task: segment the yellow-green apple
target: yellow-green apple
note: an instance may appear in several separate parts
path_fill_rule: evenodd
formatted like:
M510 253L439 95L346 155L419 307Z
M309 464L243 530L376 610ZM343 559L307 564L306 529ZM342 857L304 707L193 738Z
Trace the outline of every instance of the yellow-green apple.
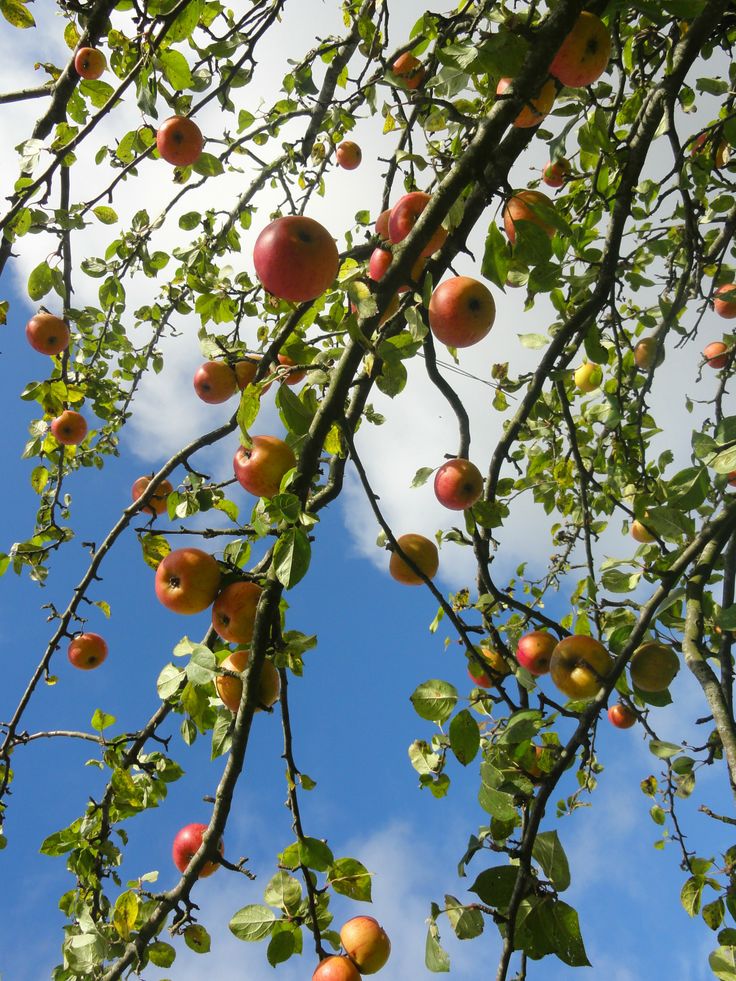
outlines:
M559 188L565 184L571 171L571 164L565 157L558 157L557 159L548 162L542 170L542 181L548 186L555 188Z
M590 393L596 390L600 387L603 376L602 370L599 365L592 362L586 362L578 367L574 373L574 381L577 388L584 393Z
M202 364L194 374L193 383L196 394L203 401L209 404L220 404L231 398L238 389L238 381L234 369L223 360L211 360Z
M457 458L446 461L436 472L434 482L434 489L435 495L440 504L451 510L464 510L473 506L479 499L483 491L483 476L475 465L467 459Z
M722 317L728 319L736 318L736 283L722 284L715 292L713 302L713 306L716 313Z
M85 632L74 637L68 647L68 659L74 667L84 670L90 670L96 668L106 659L108 652L108 645L102 636L93 632Z
M551 677L555 685L571 699L589 698L595 695L611 669L613 662L606 648L598 641L588 635L572 635L559 642L554 649L550 664Z
M196 123L191 119L185 116L175 115L164 121L158 129L156 137L156 144L160 156L169 163L175 166L182 167L195 163L202 153L204 142L202 134Z
M627 729L631 727L636 723L637 719L636 713L626 704L622 702L617 702L608 708L608 716L609 720L616 728Z
M391 208L382 211L375 223L375 231L378 236L385 241L389 241L388 225Z
M656 536L638 519L634 519L631 524L630 531L632 537L639 543L650 543L654 541Z
M84 439L88 430L86 421L82 415L76 411L67 409L63 411L61 415L52 420L50 426L51 432L58 442L64 445L79 445Z
M439 557L437 548L434 542L419 534L410 533L400 536L397 540L398 547L408 556L427 578L432 578L436 573L439 567ZM397 551L392 551L389 563L389 573L398 582L409 585L421 585L425 582L420 577L404 560Z
M508 199L504 207L503 214L504 227L510 242L515 243L517 231L516 227L519 222L529 222L538 226L551 238L555 232L555 227L543 218L546 212L554 208L552 201L545 193L535 190L525 189L517 192Z
M250 447L239 446L235 454L233 463L235 477L245 490L258 497L271 497L278 493L284 475L296 465L296 457L290 446L282 440L273 436L254 436Z
M104 55L100 50L90 47L83 47L77 51L74 61L75 70L82 79L89 80L94 80L99 79L105 70L106 66L106 59Z
M404 240L412 230L418 219L431 200L431 196L425 192L415 191L402 196L393 207L389 219L389 239L392 244L396 244ZM425 257L430 256L444 244L448 233L441 225L433 234L430 240L419 255Z
M374 917L362 915L351 918L345 923L340 931L340 940L347 955L354 963L361 975L375 974L387 963L391 949L391 943L385 931Z
M68 347L70 342L70 329L65 321L47 312L41 311L33 316L27 323L25 329L26 337L32 348L40 353L51 356L58 355Z
M516 653L518 663L533 675L538 676L547 673L550 669L550 661L554 650L558 642L556 638L545 631L536 630L523 635L518 641Z
M729 349L725 343L718 341L708 343L702 352L707 364L714 369L720 369L727 366L729 358Z
M219 636L229 643L246 644L252 640L256 610L262 591L258 584L248 581L236 581L225 587L215 599L212 610L212 624Z
M512 669L500 653L486 646L482 646L476 649L483 661L488 664L488 669L483 669L474 661L469 661L468 668L469 677L480 687L489 688L496 684L500 679L511 673Z
M221 576L220 567L212 555L198 548L186 547L171 552L163 558L156 569L155 580L155 589L157 597L163 605L174 612L187 615L199 613L212 604L219 589Z
M296 385L306 377L306 370L300 370L296 371L292 370L296 363L292 358L287 355L279 353L277 357L278 362L286 369L281 375L281 381L290 386Z
M201 846L204 834L207 829L207 825L202 823L193 823L183 827L175 836L172 847L172 858L176 867L180 872L184 872L192 859ZM206 861L199 873L199 877L203 878L211 875L220 867L220 863L216 861ZM217 846L220 854L224 854L224 843L221 838Z
M262 230L255 243L253 258L257 276L266 290L276 297L291 302L304 302L314 300L328 289L336 278L339 267L339 257L335 241L326 228L313 219L306 216L285 216L275 220Z
M462 348L476 344L488 334L494 323L496 311L494 299L487 287L482 282L466 276L457 276L441 283L434 291L431 297L428 310L430 328L437 339L448 346Z
M648 371L654 366L658 366L664 361L665 353L663 348L658 351L658 342L656 337L651 336L640 339L634 349L634 360L637 367L643 371Z
M573 28L562 43L549 67L549 73L564 85L572 87L586 86L596 81L605 70L609 60L611 48L611 37L608 29L601 19L593 13L584 11L579 16Z
M422 83L425 77L425 70L421 61L409 52L404 52L393 62L392 69L393 74L401 79L405 87L412 90L417 89Z
M354 170L360 165L362 158L362 151L358 144L352 141L343 141L338 146L336 150L336 159L339 166L347 170Z
M270 707L278 700L280 692L280 679L278 671L272 662L266 658L262 665L256 696L256 711ZM219 697L229 710L237 714L242 695L243 685L241 679L222 674L215 677L215 684ZM250 653L250 649L238 649L224 659L220 666L225 669L233 672L242 673L248 664Z
M173 486L167 479L163 479L155 489L147 504L140 509L144 513L160 515L167 510L167 498L173 491ZM145 475L136 479L132 486L131 495L133 501L137 501L143 494L152 480L153 475Z
M672 648L651 640L643 644L636 650L630 661L630 670L632 682L637 689L646 692L660 692L667 689L679 670L680 662L677 654Z
M517 128L530 128L536 126L549 114L556 96L556 86L554 80L550 78L545 81L533 97L529 99L515 119L512 125ZM498 82L496 92L498 96L503 95L514 80L508 77L503 77Z

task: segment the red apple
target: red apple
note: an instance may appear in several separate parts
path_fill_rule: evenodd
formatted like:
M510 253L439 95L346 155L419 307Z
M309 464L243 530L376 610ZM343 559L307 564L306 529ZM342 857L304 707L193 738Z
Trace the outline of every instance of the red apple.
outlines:
M83 47L77 51L74 61L75 70L82 79L89 80L94 80L99 79L105 70L106 66L106 59L103 53L97 49L90 47Z
M155 581L155 591L160 602L173 612L190 615L201 612L212 604L219 589L221 576L220 567L212 555L198 548L186 547L171 552L160 562L156 570Z
M713 302L713 306L716 313L722 317L729 319L736 318L736 283L722 284L715 292Z
M547 79L535 95L524 106L515 119L512 125L517 128L530 128L536 126L549 114L556 96L556 86L553 79ZM514 79L505 77L500 79L497 85L497 95L503 95L511 84Z
M533 675L539 676L549 671L552 654L558 642L554 636L542 630L536 630L522 636L517 643L516 657L520 665Z
M278 671L272 662L267 659L263 662L258 683L258 690L256 696L256 711L266 708L270 708L278 700L280 692L280 677ZM219 697L229 710L237 714L242 694L243 684L240 679L224 675L218 675L215 680L215 684ZM250 649L239 649L224 659L221 665L225 669L240 673L244 671L248 663L250 655Z
M434 542L419 534L404 534L397 539L397 543L402 550L429 579L435 576L439 566L439 557L437 548ZM389 563L389 573L398 582L409 585L423 585L424 581L409 566L396 551L392 551Z
M266 290L278 298L292 302L305 302L315 299L327 290L335 280L339 267L339 257L335 241L327 230L315 220L305 216L287 216L275 220L260 232L255 244L253 258L257 276Z
M379 281L383 278L394 259L390 250L378 247L372 253L369 260L369 264L368 273L370 278L375 281ZM413 283L419 282L426 262L425 255L421 255L414 264L410 273L410 278ZM407 283L398 288L398 293L405 292L411 288Z
M506 202L503 212L504 227L510 242L514 245L516 238L516 226L518 222L530 222L538 226L551 238L555 232L555 227L544 218L545 212L555 207L547 195L539 191L526 189L517 192Z
M76 411L67 409L59 416L51 421L50 427L51 432L58 442L64 445L77 445L83 442L88 430L86 421L82 415Z
M731 486L736 486L736 470L727 473L727 483Z
M278 493L284 475L296 465L296 457L290 446L282 440L273 436L254 436L251 447L239 447L233 460L235 477L244 489L258 497L271 497Z
M597 693L611 669L613 662L606 648L598 641L588 635L572 635L559 642L554 649L550 663L550 669L552 680L559 690L572 699L591 698Z
M477 662L470 661L468 667L468 675L479 687L489 688L495 685L502 678L510 674L512 670L501 654L485 645L477 648L482 658L488 665L488 671L481 669Z
M721 369L727 366L729 359L729 350L725 343L718 341L708 343L702 352L707 364L714 369Z
M192 859L201 846L204 834L208 825L200 823L193 823L183 827L175 836L172 847L172 858L176 867L180 872L184 872ZM203 866L199 874L200 878L209 876L219 869L219 862L208 861ZM224 854L224 843L221 838L217 846L220 854Z
M340 930L340 938L344 950L362 975L374 974L385 965L389 957L391 949L391 943L386 933L375 918L365 915L354 917L347 921Z
M74 667L84 670L91 670L97 667L106 659L108 652L108 646L103 637L96 633L90 632L85 632L74 637L68 647L68 659Z
M565 184L571 171L571 164L565 157L560 157L553 161L549 161L542 170L542 181L548 186L555 188L559 188Z
M358 144L351 141L344 141L338 145L336 152L336 159L339 166L347 170L354 170L360 165L362 158L362 151Z
M167 511L167 499L169 494L173 492L173 486L166 478L160 482L146 505L139 510L145 513L159 515ZM138 500L142 495L150 483L153 475L147 475L137 478L132 487L131 494L133 502Z
M391 209L389 208L382 212L376 220L375 227L376 234L385 241L389 241L388 225Z
M496 310L493 296L483 283L467 276L456 276L440 284L434 291L430 300L428 312L430 328L437 339L448 346L459 348L469 347L477 343L487 335L494 323Z
M549 73L565 86L578 87L590 85L598 79L604 72L610 58L611 42L610 32L604 23L595 14L584 11L579 16L573 28L562 43L549 67Z
M224 361L218 360L211 360L202 364L194 374L193 383L196 394L203 401L209 404L220 404L231 398L238 389L238 381L234 369Z
M262 591L258 584L248 581L237 581L226 586L215 599L212 610L212 624L219 636L229 643L248 644L252 639L256 610Z
M393 74L401 79L405 87L412 90L416 89L422 84L426 73L421 61L409 52L403 52L393 63L392 68Z
M69 347L70 339L70 329L65 321L49 313L42 311L33 316L27 323L25 329L27 340L34 350L50 356L57 355Z
M636 713L627 705L621 702L618 702L608 708L608 717L611 723L616 727L622 729L626 729L630 728L636 723L637 719Z
M634 653L629 664L632 682L639 691L655 693L665 691L678 673L680 665L679 657L673 649L669 647L654 641L643 643Z
M307 375L307 370L297 370L299 371L290 370L297 364L292 358L287 355L279 353L277 357L278 362L286 369L281 375L281 381L290 386L298 385Z
M194 164L202 153L204 142L200 129L194 121L187 117L176 115L169 118L162 123L157 132L156 141L158 151L161 157L169 163L175 166L182 167Z
M447 461L436 472L434 482L434 491L438 501L447 509L459 511L472 507L481 497L483 490L483 476L475 465L467 459L456 458Z
M425 192L415 191L402 196L393 207L389 219L389 238L392 244L396 244L404 240L409 234L420 216L431 200L431 196ZM438 250L444 244L448 233L441 225L434 233L428 244L424 248L421 253L422 258L429 256Z

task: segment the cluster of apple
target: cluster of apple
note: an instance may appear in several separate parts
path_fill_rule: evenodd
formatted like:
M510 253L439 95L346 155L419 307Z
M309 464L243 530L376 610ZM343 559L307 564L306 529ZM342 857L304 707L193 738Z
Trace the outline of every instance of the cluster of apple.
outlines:
M193 378L194 391L200 399L209 404L222 404L252 383L262 356L254 353L231 364L224 360L210 360L202 364L196 371ZM287 355L279 353L277 357L280 366L279 375L282 382L292 387L304 379L306 372L302 369L294 370L295 362ZM265 393L270 387L269 383L262 388Z
M340 938L345 954L325 957L319 964L312 975L312 981L360 981L361 976L376 973L385 965L389 958L391 947L389 937L374 917L366 916L357 916L347 921L340 930Z
M63 353L70 345L70 330L68 324L60 318L46 311L40 311L27 322L25 329L26 338L33 349L48 356L56 356ZM49 423L52 434L60 444L72 446L82 443L88 431L87 423L81 413L67 409Z

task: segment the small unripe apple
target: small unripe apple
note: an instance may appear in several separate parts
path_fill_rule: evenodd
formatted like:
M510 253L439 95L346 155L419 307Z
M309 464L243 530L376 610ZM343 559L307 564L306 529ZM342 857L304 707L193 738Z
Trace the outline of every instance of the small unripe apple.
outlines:
M218 404L223 403L232 397L238 389L238 381L234 369L223 360L211 360L202 364L194 374L193 383L196 394L203 401L209 404Z
M728 364L729 356L729 349L725 343L718 341L708 343L702 352L707 364L714 369L722 369Z
M515 119L512 125L517 128L530 128L538 125L549 113L553 105L556 95L556 86L554 80L549 77L541 87L522 109ZM500 79L497 85L497 95L502 95L512 83L513 79L506 77Z
M76 52L74 63L75 69L81 78L87 80L94 80L99 79L104 72L106 67L106 59L103 53L97 49L90 47L83 47Z
M354 917L347 921L340 930L340 939L344 950L362 975L374 974L384 967L389 957L391 948L390 941L386 933L375 918L363 915Z
M236 451L233 462L235 477L244 489L258 497L273 497L279 490L284 475L296 465L296 457L290 446L282 440L273 436L254 436L250 447L240 446Z
M60 318L46 312L42 311L32 317L27 323L25 329L27 339L32 348L40 353L52 356L57 355L69 347L70 339L70 331L66 322Z
M362 151L357 143L350 141L344 141L336 148L336 159L339 166L347 170L354 170L360 165L362 158Z
M76 411L67 409L52 421L50 425L51 432L59 443L65 445L77 445L83 442L88 430L86 421L82 415Z
M68 659L74 667L84 670L91 670L97 667L106 659L108 652L108 646L103 637L96 633L90 632L85 632L73 638L68 647Z
M162 123L157 132L156 141L158 152L162 159L175 166L182 167L195 163L202 153L204 142L202 134L196 123L191 118L177 115L169 118Z
M439 556L436 544L422 535L410 533L401 536L397 539L397 543L400 548L429 579L433 578L439 567ZM397 551L392 551L389 563L389 573L398 582L409 585L423 585L424 581L404 560Z
M549 161L542 170L542 181L548 186L555 188L559 188L565 184L571 171L571 164L565 157L560 157L553 161Z
M609 707L607 712L609 720L615 727L622 729L627 729L632 727L637 721L637 717L635 713L629 706L622 702L618 702Z
M587 394L597 390L600 386L603 378L603 373L601 367L597 364L590 362L586 362L578 367L574 373L574 381L577 388L582 392Z
M533 675L539 676L549 671L552 654L558 642L554 636L545 631L535 630L524 635L518 640L516 655L519 664Z
M212 610L212 624L218 635L229 643L246 644L252 640L256 610L263 590L257 583L246 581L237 581L226 586L215 599Z
M256 695L256 711L266 708L270 708L278 700L280 692L280 677L278 671L272 662L267 659L263 662L258 682L258 687ZM241 700L243 685L242 680L226 675L216 675L215 684L219 696L222 701L233 713L237 713ZM246 669L250 656L250 649L239 649L224 659L221 665L225 670L241 673Z
M634 519L631 524L630 530L631 536L638 542L644 544L654 542L656 537L639 519Z
M425 77L425 70L421 61L409 52L404 52L393 62L392 69L393 74L401 79L405 87L412 90L417 89L422 83Z
M428 311L430 328L437 339L448 346L459 348L469 347L481 341L490 331L494 323L496 311L494 299L487 287L479 281L467 276L457 276L441 283L434 291L430 300Z
M466 459L458 458L447 461L436 471L434 482L434 489L435 495L440 504L451 510L464 510L473 506L481 497L483 490L483 476L475 465Z
M176 867L180 872L184 872L192 859L201 846L204 833L207 829L207 824L193 823L182 827L175 837L172 846L172 858ZM202 878L212 875L220 866L219 862L208 861L203 866L198 876ZM224 854L224 843L221 838L218 845L219 854Z
M197 548L185 547L171 552L163 558L156 569L155 582L155 589L157 597L162 604L174 612L187 615L199 613L212 604L219 590L221 575L220 568L216 560L212 555Z
M559 642L553 652L550 664L550 671L552 679L557 688L572 699L589 698L596 694L611 669L613 662L606 648L598 641L588 635L573 635Z
M160 482L146 505L139 510L145 513L160 515L167 510L167 498L173 491L173 486L166 478ZM136 479L132 487L131 494L133 502L137 500L142 496L152 479L152 475L145 475Z
M651 640L637 648L629 664L632 682L636 688L644 692L661 692L667 689L679 670L680 662L677 654L672 648Z

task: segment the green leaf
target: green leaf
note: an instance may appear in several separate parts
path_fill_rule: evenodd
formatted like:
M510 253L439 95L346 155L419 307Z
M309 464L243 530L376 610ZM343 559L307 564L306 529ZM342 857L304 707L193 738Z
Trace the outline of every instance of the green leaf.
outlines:
M453 896L445 894L445 908L449 921L457 937L461 940L472 939L483 933L484 925L483 915L480 910L464 906Z
M174 90L181 90L191 87L192 83L192 78L190 69L187 61L183 54L172 48L163 50L159 54L159 58L165 77Z
M31 300L35 301L39 301L50 292L53 287L53 274L48 262L44 261L34 268L29 277L27 285L27 291Z
M240 430L247 439L249 438L249 429L257 417L260 409L260 402L261 390L259 386L248 384L242 392L236 418Z
M432 679L421 684L416 688L410 699L417 714L425 720L443 723L451 716L458 699L457 689L451 684L442 680Z
M288 431L297 436L302 436L307 433L312 423L313 413L305 404L291 389L288 385L280 385L275 400L281 419Z
M327 881L338 894L345 895L354 900L366 902L371 902L371 876L363 864L353 858L342 858L335 861L328 871Z
M556 831L539 833L535 839L532 851L533 858L540 866L550 881L558 892L566 891L570 884L570 873L568 861Z
M185 676L184 670L179 668L172 664L167 664L159 674L156 685L159 697L164 701L176 694L183 683Z
M156 569L163 558L170 553L171 547L167 539L163 536L146 533L139 538L142 549L144 561L152 568Z
M725 916L725 903L721 897L703 906L702 913L703 920L710 929L717 930L721 925Z
M485 783L481 783L478 793L478 802L483 809L497 819L504 822L516 821L518 815L514 802L513 796L490 787Z
M224 171L224 167L221 161L214 155L203 151L192 167L197 174L207 177L221 175Z
M96 731L102 733L106 727L107 728L115 723L117 717L106 713L99 709L96 709L91 720L91 727Z
M16 28L25 29L37 26L31 13L26 6L21 0L0 0L0 11L8 22Z
M507 910L520 871L517 866L499 866L485 870L479 874L469 891L474 892L484 904L503 911Z
M450 961L449 956L439 943L439 937L434 935L431 925L426 938L425 951L425 965L430 972L437 973L449 973L450 969Z
M531 957L536 959L545 955L552 953L569 966L590 966L581 937L577 912L567 904L549 897L541 899L533 898L521 901L514 940L516 949L522 949Z
M421 775L430 775L437 772L440 760L440 756L432 751L428 743L423 740L415 740L409 747L408 752L411 763L414 769Z
M283 870L279 870L271 879L264 892L264 901L270 905L284 910L288 915L295 915L302 901L302 887L298 880Z
M174 961L176 956L176 952L173 946L162 941L156 941L149 944L146 950L152 964L162 968L170 967Z
M685 883L682 888L680 896L681 902L688 915L692 917L696 916L700 912L702 898L702 894L705 883L705 878L701 875L696 875L690 877Z
M210 649L203 645L197 645L189 661L186 666L186 673L188 681L195 685L204 685L208 684L214 680L216 674L217 662L214 654Z
M500 288L505 288L511 262L509 245L494 221L489 225L481 267L481 274ZM504 36L508 39L509 35L507 32Z
M286 589L290 589L302 579L308 570L311 559L311 545L305 532L300 528L292 527L283 532L280 536L274 548L273 559L275 573L278 579Z
M258 904L252 904L244 907L234 914L228 925L230 930L236 938L249 942L260 941L272 932L276 917L272 909Z
M186 928L183 935L186 946L195 952L200 954L204 954L209 952L211 948L211 939L207 930L203 925L193 923Z
M296 945L295 936L291 929L281 929L277 932L274 932L267 949L267 958L272 967L289 959L295 951Z
M452 751L458 760L463 766L467 766L476 757L480 743L480 731L477 722L468 710L463 710L453 718L449 728L450 744Z
M411 487L415 488L423 486L434 472L435 468L423 467L417 471L411 483Z
M284 850L279 857L280 864L287 868L295 869L302 865L317 871L326 872L334 863L334 856L326 842L313 838L307 837L299 841L295 842Z
M668 482L668 498L670 503L683 510L689 510L699 507L706 500L710 485L706 467L690 467L679 472Z
M176 18L168 30L166 36L167 42L175 42L184 40L190 37L195 28L198 23L204 7L204 0L191 0Z
M682 747L675 744L655 739L651 739L649 746L650 752L657 757L661 759L667 759L678 754L682 751Z
M530 349L541 349L545 347L549 344L549 339L546 335L535 333L517 334L523 347Z
M93 208L93 212L100 222L107 225L112 224L118 221L118 216L114 209L108 206L98 206Z
M711 969L717 978L721 981L736 981L736 946L720 946L709 955L709 964Z

